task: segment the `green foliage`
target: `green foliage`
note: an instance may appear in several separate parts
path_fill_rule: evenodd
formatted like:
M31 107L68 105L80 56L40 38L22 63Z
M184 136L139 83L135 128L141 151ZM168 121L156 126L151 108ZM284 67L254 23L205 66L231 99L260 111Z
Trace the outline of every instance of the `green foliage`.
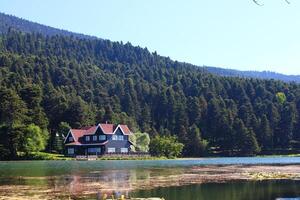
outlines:
M179 157L181 154L184 146L185 145L177 141L177 137L175 136L160 136L158 135L151 139L150 146L150 151L151 155L155 155L153 156L172 158Z
M276 95L276 97L278 101L280 104L284 104L285 103L287 99L285 94L282 92L278 92Z
M292 147L292 142L296 143L300 141L300 85L293 83L286 83L279 81L215 76L198 67L185 63L181 63L134 46L106 40L88 39L61 36L45 37L40 34L28 34L11 30L0 36L2 45L0 51L0 151L1 159L15 158L26 137L23 129L33 123L43 130L48 130L49 139L46 151L61 151L61 122L66 122L73 128L94 124L107 121L114 123L128 124L133 132L148 132L151 138L159 134L164 142L164 136L172 134L176 136L179 142L185 145L183 156L203 156L208 149L207 144L221 153L238 154L242 155L255 154L261 149L272 151L279 148L288 149Z
M0 120L1 124L6 124L10 126L12 126L15 124L20 124L24 123L25 120L26 122L26 115L28 111L26 104L24 102L14 90L10 89L2 88L0 86L0 100L1 98L0 105Z
M133 144L134 147L133 150L139 152L148 152L149 150L150 138L148 133L137 132L131 135L130 136L130 140Z
M60 122L60 123L57 130L57 134L61 136L65 136L63 137L67 136L67 134L69 131L71 127L67 122Z
M62 153L64 149L64 147L63 140L64 142L64 137L66 137L71 127L70 126L67 122L61 122L58 127L57 131L54 137L55 137L54 139L53 148L52 150L59 153Z
M30 122L35 124L41 128L46 129L48 125L48 120L43 108L41 106L42 99L43 97L42 90L39 85L34 84L30 84L23 87L20 91L21 96L22 100L26 103L28 110L28 116L30 116Z
M74 158L66 157L65 156L61 154L57 154L42 152L31 152L27 154L19 153L19 159L24 159L29 160L27 159L34 160L71 160Z
M30 124L29 126L25 128L24 133L25 131L25 139L23 144L23 148L22 150L27 154L31 153L32 152L38 152L44 150L46 146L46 142L48 138L48 133L45 131L44 131L37 126L33 124Z
M95 124L95 114L92 110L92 106L91 108L80 96L76 96L72 98L71 97L69 107L66 113L66 118L69 123L71 127L76 128L82 127L83 126L87 126L93 124Z
M263 115L261 120L260 127L258 132L260 133L259 136L260 142L263 146L262 145L262 149L271 149L273 146L273 134L272 130L270 126L270 123L266 115Z
M193 126L189 128L189 139L185 149L184 148L185 154L187 154L188 156L199 157L205 155L207 152L208 143L206 140L202 140L201 137L200 129L194 124Z
M245 155L254 155L260 152L260 148L256 139L254 132L250 129L250 130L246 128L242 120L238 119L236 119L233 126L234 126L234 130L236 134L237 142L237 149L236 149L240 154Z

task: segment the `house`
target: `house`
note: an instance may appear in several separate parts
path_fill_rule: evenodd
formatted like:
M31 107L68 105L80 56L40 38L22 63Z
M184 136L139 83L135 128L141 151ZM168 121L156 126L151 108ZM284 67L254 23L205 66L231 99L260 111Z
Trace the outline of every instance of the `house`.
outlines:
M65 151L66 155L70 156L85 155L97 155L97 156L109 153L115 154L128 153L130 152L130 146L133 144L129 141L129 137L132 133L127 125L119 125L109 124L99 124L95 126L85 127L78 129L70 129L64 141L65 147Z

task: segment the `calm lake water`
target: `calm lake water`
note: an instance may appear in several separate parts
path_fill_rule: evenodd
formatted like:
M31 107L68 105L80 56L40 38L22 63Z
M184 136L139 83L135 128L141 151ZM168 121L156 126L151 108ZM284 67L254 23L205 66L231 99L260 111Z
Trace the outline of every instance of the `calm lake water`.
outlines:
M226 183L207 183L199 184L192 179L195 174L205 177L205 173L212 174L212 172L196 172L192 169L210 166L215 168L214 174L218 174L218 165L274 165L295 164L300 166L300 157L252 157L244 158L209 158L199 159L131 161L20 161L0 162L0 192L7 197L15 195L30 199L30 196L37 194L42 196L53 195L56 197L69 198L96 199L97 193L105 191L110 192L115 190L127 195L139 197L163 197L167 200L199 200L207 199L238 200L255 199L274 200L280 197L292 198L293 197L300 197L300 181L296 180L260 181L226 181ZM186 182L181 185L181 180Z

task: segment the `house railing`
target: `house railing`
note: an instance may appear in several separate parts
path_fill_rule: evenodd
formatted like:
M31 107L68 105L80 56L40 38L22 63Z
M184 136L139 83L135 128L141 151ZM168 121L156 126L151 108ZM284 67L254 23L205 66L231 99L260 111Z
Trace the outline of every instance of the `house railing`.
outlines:
M116 152L112 153L105 153L99 156L150 156L150 154L146 152L131 152L123 153Z
M77 155L75 156L77 160L84 159L91 159L89 160L98 159L96 158L106 156L111 157L139 157L152 156L149 153L145 152L131 152L125 153L115 152L113 153L107 153L96 155Z

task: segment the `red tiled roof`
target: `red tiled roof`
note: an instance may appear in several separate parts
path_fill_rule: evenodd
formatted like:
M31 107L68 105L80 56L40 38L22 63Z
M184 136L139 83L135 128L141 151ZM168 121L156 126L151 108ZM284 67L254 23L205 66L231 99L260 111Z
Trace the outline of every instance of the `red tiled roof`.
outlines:
M70 129L72 135L74 139L74 142L71 142L77 145L80 144L79 139L81 137L85 135L86 134L86 130L84 129Z
M94 134L96 132L97 128L97 126L93 126L89 127L86 131L86 134Z
M73 134L74 142L69 143L66 145L83 145L79 142L79 138L83 137L85 135L93 135L96 131L98 127L99 126L90 126L86 127L82 127L81 129L70 129L72 136ZM130 135L131 133L131 132L127 125L120 125L116 126L113 124L99 124L100 127L104 134L114 134L114 130L115 132L117 128L120 127L124 135ZM94 143L93 143L91 144L96 144Z
M99 124L101 128L105 135L106 134L113 134L114 130L114 124Z
M127 125L119 125L121 128L125 136L126 135L130 135L131 133L131 132Z

